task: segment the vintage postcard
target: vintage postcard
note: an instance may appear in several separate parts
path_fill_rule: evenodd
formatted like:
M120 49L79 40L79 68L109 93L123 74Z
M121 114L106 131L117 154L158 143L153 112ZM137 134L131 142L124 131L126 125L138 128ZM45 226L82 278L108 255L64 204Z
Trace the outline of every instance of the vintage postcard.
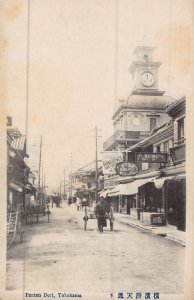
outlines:
M0 139L0 199L1 203L0 216L1 265L0 300L70 299L107 300L130 299L164 299L189 300L194 299L194 213L193 141L194 137L193 78L193 0L0 0L0 72L1 84Z

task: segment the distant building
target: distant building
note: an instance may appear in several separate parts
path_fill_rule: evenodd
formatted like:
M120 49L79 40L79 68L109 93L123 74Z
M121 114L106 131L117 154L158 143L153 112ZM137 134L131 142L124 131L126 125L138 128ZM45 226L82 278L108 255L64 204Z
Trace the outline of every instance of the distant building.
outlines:
M91 206L96 199L95 200L96 186L96 169L95 160L87 165L82 167L75 171L72 175L72 188L73 194L78 196L82 198L83 196L87 197L90 203ZM102 165L102 161L98 159L98 192L100 192L104 187L103 182Z

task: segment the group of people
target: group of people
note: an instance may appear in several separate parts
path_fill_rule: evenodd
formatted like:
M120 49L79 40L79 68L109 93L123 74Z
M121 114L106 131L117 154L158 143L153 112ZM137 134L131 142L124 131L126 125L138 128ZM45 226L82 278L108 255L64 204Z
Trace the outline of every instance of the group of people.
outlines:
M111 213L113 214L112 202L111 201L109 198L100 197L94 209L94 213L96 214L97 222L98 227L99 231L103 231L103 227L107 227L107 217L108 219ZM78 211L81 210L83 210L84 207L88 207L89 205L89 201L88 199L84 194L82 198L78 196L72 196L74 197L69 196L67 202L69 207L72 203L76 204L76 207Z
M69 207L72 203L75 203L77 208L77 210L81 210L84 208L82 207L89 206L89 202L87 198L84 195L83 198L79 197L72 196L74 197L69 196L68 199L68 203Z

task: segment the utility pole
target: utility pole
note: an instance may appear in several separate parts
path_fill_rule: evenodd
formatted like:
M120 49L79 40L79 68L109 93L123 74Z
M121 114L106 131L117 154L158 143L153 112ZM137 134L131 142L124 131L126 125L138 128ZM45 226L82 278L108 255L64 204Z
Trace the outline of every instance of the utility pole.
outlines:
M61 196L62 185L62 181L60 181L60 198Z
M42 148L42 137L41 135L40 142L40 147L39 162L39 174L38 187L40 193L40 177L41 173L40 175L41 171L41 162Z
M45 190L46 185L45 180L45 176L46 176L44 171L44 186L43 184Z
M42 185L42 193L44 190L44 169L42 164L42 179L41 177Z
M66 193L65 188L65 167L64 170L64 201L65 199L65 191Z
M70 173L71 171L70 175L71 173L70 178L70 196L72 199L72 152L71 154L71 168Z
M62 179L60 182L60 198L59 207L62 207Z
M95 141L96 147L95 152L96 152L95 154L96 158L95 156L96 164L96 174L95 179L96 183L95 198L97 204L98 196L98 151L96 150L98 150L97 146L98 148L98 144L97 141L98 143L97 131L97 127L95 127Z
M97 129L97 125L94 130L95 130L95 170L96 168L95 173L95 200L97 204L98 198L98 138L102 136L98 136L98 132L99 130Z

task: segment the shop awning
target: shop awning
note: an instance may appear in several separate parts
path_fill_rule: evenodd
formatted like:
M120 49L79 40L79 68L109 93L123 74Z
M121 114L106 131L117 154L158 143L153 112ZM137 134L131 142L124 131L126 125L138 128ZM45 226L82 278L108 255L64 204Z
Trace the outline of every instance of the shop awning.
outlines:
M153 181L156 188L158 189L162 188L163 185L166 180L180 180L186 178L186 175L184 174L180 174L176 176L172 176L162 177L154 179L154 181Z
M138 192L138 188L143 185L149 182L153 182L156 177L151 177L149 178L139 179L129 183L123 184L119 184L118 188L119 188L121 196L122 195L130 195L137 194Z
M10 182L10 188L17 191L18 192L22 192L22 190L23 190L21 186L13 182Z
M110 190L111 191L107 194L110 196L117 196L121 194L118 186L117 185L114 189Z
M158 189L162 188L163 185L165 181L174 178L171 176L167 176L169 177L163 177L154 179L154 181L153 181L156 188Z
M185 173L183 174L178 174L178 175L173 177L172 179L174 180L178 180L185 179L186 178L186 174Z

